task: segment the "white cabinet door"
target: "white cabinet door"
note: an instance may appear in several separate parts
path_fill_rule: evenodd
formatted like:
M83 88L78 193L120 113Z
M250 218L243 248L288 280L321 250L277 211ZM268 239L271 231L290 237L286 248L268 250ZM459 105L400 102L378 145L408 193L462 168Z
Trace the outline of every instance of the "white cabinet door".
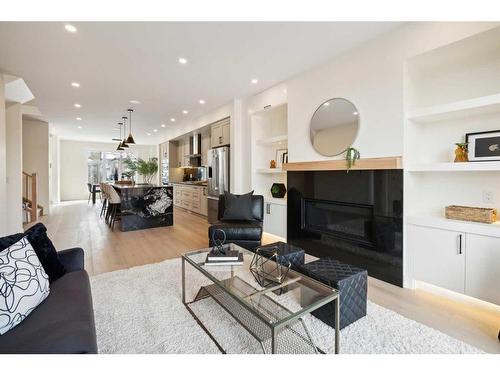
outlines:
M466 259L465 293L470 296L497 304L500 304L500 238L471 234L467 233L466 238L467 250Z
M406 238L408 254L411 254L412 268L413 279L420 280L441 287L461 293L465 291L465 233L412 225L408 225Z
M264 211L264 231L271 234L281 237L286 238L287 232L287 206L265 202Z
M222 126L220 125L213 125L211 129L211 140L212 148L220 146L223 144L223 139Z
M225 145L229 145L230 143L230 125L229 123L222 125L222 134L223 144Z

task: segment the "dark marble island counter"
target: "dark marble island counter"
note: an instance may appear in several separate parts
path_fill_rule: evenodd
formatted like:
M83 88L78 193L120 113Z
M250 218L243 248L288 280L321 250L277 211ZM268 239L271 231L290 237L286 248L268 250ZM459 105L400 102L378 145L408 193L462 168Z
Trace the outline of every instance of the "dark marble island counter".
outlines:
M120 207L121 214L120 227L120 231L129 231L173 225L173 190L172 186L138 185L118 185L114 184L113 186L119 195L121 200Z

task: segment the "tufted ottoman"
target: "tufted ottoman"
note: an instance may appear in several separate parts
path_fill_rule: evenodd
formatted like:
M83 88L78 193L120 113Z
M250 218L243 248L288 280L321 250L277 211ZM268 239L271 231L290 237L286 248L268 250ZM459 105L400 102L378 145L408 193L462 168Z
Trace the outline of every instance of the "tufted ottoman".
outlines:
M323 258L306 264L300 267L299 271L308 276L332 287L340 292L340 330L347 326L366 315L367 305L367 271L338 261L332 258ZM312 312L313 315L332 327L335 325L335 315L333 302L326 305Z
M305 251L298 247L280 241L266 245L260 246L260 249L265 250L272 250L276 249L278 253L277 262L287 266L289 261L293 270L299 270L304 263L305 255ZM264 257L267 254L263 253Z

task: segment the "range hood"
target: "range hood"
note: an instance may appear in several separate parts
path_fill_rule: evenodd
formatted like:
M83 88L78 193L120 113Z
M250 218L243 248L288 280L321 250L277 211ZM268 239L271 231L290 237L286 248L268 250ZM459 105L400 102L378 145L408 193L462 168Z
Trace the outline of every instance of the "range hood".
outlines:
M192 167L200 167L201 165L201 134L196 134L198 135L190 136L189 139L189 154L184 156L186 157L184 158L189 158L189 165Z

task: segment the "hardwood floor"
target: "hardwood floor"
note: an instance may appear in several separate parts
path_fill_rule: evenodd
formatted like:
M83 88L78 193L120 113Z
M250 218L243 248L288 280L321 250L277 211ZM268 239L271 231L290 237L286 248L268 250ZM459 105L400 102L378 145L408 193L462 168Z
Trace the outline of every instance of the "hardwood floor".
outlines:
M176 257L189 250L206 247L208 243L207 233L208 225L205 218L178 209L174 210L174 226L130 232L111 231L99 216L100 204L93 206L84 201L64 203L54 207L49 216L42 217L41 221L47 226L49 234L58 250L77 246L85 249L86 270L92 275L157 262ZM497 337L500 326L500 307L487 307L453 301L419 290L403 289L369 277L369 297L371 301L477 347L491 353L500 353L500 342ZM264 236L263 243L273 242L273 237Z

